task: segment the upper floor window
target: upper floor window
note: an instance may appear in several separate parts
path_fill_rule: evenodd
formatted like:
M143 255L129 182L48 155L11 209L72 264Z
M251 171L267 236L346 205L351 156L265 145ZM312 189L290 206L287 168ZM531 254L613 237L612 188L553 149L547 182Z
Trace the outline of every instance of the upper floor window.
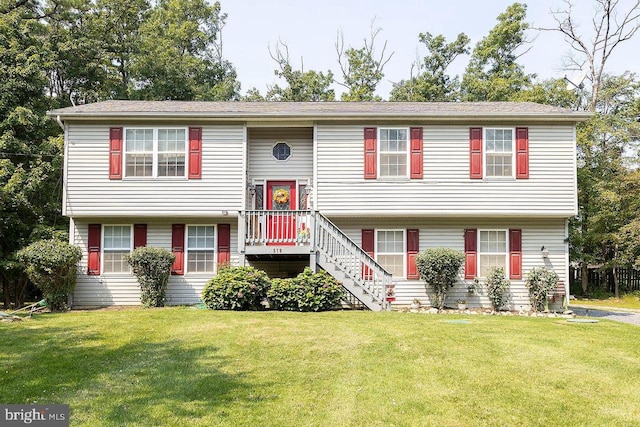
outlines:
M185 177L186 163L187 135L186 128L128 128L125 132L124 148L125 176L148 177Z
M275 144L272 150L273 157L277 160L282 161L287 160L291 155L291 147L285 142L279 142Z
M408 149L409 145L408 138L408 129L404 128L379 128L379 177L407 177L408 163Z
M485 167L487 177L513 177L514 149L514 130L501 128L485 128L485 154L486 158Z
M103 260L104 258L103 269L103 273L129 273L129 266L126 260L126 256L132 251L132 234L130 225L105 225L103 233Z

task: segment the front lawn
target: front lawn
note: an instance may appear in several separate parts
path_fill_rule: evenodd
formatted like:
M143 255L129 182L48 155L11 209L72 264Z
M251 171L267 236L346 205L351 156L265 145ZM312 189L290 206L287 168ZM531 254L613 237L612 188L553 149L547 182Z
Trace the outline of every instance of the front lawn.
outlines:
M638 292L623 295L619 298L610 297L605 299L588 299L578 298L570 302L573 305L585 305L602 308L619 308L640 310L640 293Z
M532 426L632 426L640 421L640 328L603 320L595 324L568 323L563 319L490 316L454 316L402 313L343 312L313 313L251 312L223 312L185 308L135 309L79 311L62 314L44 314L20 323L0 324L0 393L3 403L69 403L71 410L71 425L155 426L159 425L242 426L416 426L505 425ZM461 318L471 323L455 323Z

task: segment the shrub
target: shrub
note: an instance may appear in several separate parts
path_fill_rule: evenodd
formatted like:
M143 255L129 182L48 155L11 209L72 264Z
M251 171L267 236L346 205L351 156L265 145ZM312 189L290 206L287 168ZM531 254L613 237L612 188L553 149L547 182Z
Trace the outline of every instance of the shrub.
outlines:
M261 301L266 297L267 291L270 285L270 281L266 273L249 266L243 267L230 267L219 270L217 275L209 281L203 290L202 297L203 302L209 307L213 309L240 310L257 310L261 308Z
M141 304L146 307L160 307L164 306L166 297L166 290L172 266L175 260L175 255L165 248L141 247L134 250L131 254L127 256L127 261L136 277L141 289Z
M417 255L416 264L418 270L421 278L427 286L433 287L433 293L431 298L433 306L441 310L444 306L447 290L454 285L458 278L459 273L464 261L464 253L450 248L433 248L421 252Z
M41 240L30 245L18 252L18 260L26 265L25 271L35 286L41 290L49 308L53 311L63 311L67 309L67 301L75 286L76 280L77 265L82 257L81 249L63 241L54 239L50 240Z
M267 293L276 310L295 311L323 311L330 310L336 307L344 297L344 292L340 283L334 278L324 271L314 273L308 267L294 279L274 279Z
M557 287L559 277L555 272L544 267L534 267L527 275L525 284L529 292L531 306L534 311L541 311L547 309L548 299L548 294Z
M487 276L487 281L486 285L487 289L487 295L491 302L493 309L496 311L500 310L507 302L507 297L505 292L510 285L510 282L505 277L505 273L503 268L491 268Z

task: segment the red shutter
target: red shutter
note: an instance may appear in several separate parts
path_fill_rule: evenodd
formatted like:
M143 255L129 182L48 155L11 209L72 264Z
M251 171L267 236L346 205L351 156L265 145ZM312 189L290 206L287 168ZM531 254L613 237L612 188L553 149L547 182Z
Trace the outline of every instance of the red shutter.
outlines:
M465 262L465 279L472 279L476 277L478 273L477 270L477 229L466 229L464 232Z
M88 229L88 268L87 275L100 275L101 242L101 224L89 224Z
M172 274L177 275L184 275L184 253L185 231L185 224L172 224L172 251L176 257L174 263L172 267Z
M482 128L470 128L470 179L483 179L483 155L482 151L483 147L483 132Z
M407 229L407 279L419 279L419 273L417 269L416 260L417 255L419 251L419 229Z
M134 224L134 250L140 247L145 247L147 244L147 224Z
M117 128L110 128L110 137L109 160L109 179L116 180L122 179L122 162L123 128L119 127Z
M218 224L217 228L218 228L217 256L217 260L218 266L224 264L228 264L230 261L230 247L231 239L230 224Z
M189 168L188 179L202 179L202 127L189 127Z
M374 259L375 251L374 253L375 239L374 241L375 230L371 229L362 229L362 241L361 246L363 250L367 253ZM363 265L362 272L363 278L368 279L372 278L372 274L371 270Z
M509 253L510 279L522 279L522 229L509 229Z
M410 179L423 179L423 127L417 128L410 128L411 143L410 158L411 165Z
M364 128L364 179L377 179L377 128Z
M529 179L529 151L528 128L516 128L516 179Z

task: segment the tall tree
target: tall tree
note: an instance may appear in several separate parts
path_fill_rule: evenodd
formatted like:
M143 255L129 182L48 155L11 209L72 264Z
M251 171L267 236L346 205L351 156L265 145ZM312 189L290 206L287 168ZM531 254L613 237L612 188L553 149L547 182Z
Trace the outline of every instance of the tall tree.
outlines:
M616 203L609 203L604 208L601 204L605 200L612 200L607 189L610 182L617 182L630 172L623 166L622 154L629 149L629 135L634 135L636 121L630 109L639 103L637 91L633 95L635 76L626 75L615 77L608 76L606 72L608 61L621 44L632 39L640 27L640 0L633 0L626 8L617 0L593 0L595 6L590 29L586 34L581 32L581 28L575 18L574 4L569 0L564 0L565 8L553 12L556 26L545 30L561 32L572 50L572 54L568 59L568 69L587 69L587 80L583 94L588 99L586 109L594 113L593 119L580 126L578 134L578 195L579 215L572 225L572 259L581 265L582 289L585 294L588 289L588 265L593 264L611 265L611 254L617 252L611 250L612 239L608 239L607 249L602 251L601 237L615 234L615 230L603 226L602 222L613 216L601 215L601 209L615 209ZM619 230L629 229L626 224L617 224Z
M47 28L40 22L43 12L35 4L25 3L0 15L0 279L4 304L20 304L24 297L26 277L14 256L16 251L30 243L37 235L39 229L63 222L60 214L62 149L61 138L54 138L60 131L55 124L46 117L45 113L49 106L44 89L47 85L46 67L50 55L43 47Z
M535 76L526 74L522 65L518 63L518 58L529 50L522 48L528 43L525 32L530 28L530 24L526 22L526 5L521 3L514 3L498 16L496 26L474 48L468 65L463 76L461 88L463 101L507 101L515 94L527 88Z
M275 74L286 81L287 86L281 87L277 84L270 87L265 97L268 101L333 101L335 98L335 91L329 88L333 81L333 74L330 70L325 73L312 70L308 71L304 71L304 63L300 70L294 70L291 64L288 47L285 43L280 41L276 46L275 51L270 50L270 54L273 60L277 63L278 69L275 70Z
M451 77L448 73L447 69L458 56L469 53L468 45L470 40L466 34L460 33L453 42L447 43L443 35L434 36L428 32L419 34L419 41L425 45L427 53L422 62L418 62L411 67L417 66L418 75L393 85L390 100L395 101L454 101L459 99L459 80L457 76Z
M160 0L140 27L140 53L131 70L137 87L134 93L135 98L148 99L200 100L230 100L238 98L240 86L236 78L236 72L231 63L221 57L220 32L225 23L226 15L221 13L219 1L210 6L205 0Z
M384 76L383 70L385 66L394 54L393 52L386 55L387 41L384 41L379 56L376 51L376 39L382 30L381 28L374 28L374 24L372 21L371 26L369 39L365 38L363 47L359 48L350 47L345 50L344 45L344 38L342 32L338 33L337 39L335 44L338 60L343 77L343 82L336 82L349 90L341 95L341 101L379 101L382 99L374 93L378 84Z

